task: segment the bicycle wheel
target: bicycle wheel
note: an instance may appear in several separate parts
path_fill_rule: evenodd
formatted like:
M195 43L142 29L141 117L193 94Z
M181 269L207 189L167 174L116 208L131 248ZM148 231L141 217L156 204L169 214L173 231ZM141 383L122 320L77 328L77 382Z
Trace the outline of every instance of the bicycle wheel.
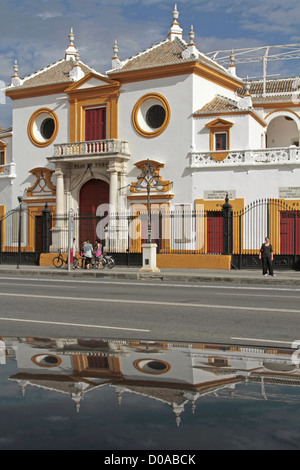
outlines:
M100 258L99 260L98 269L103 269L105 268L107 263L105 259L104 258Z
M63 263L63 259L59 256L56 256L53 260L53 264L56 268L60 268L61 267Z
M107 262L107 266L109 270L110 269L114 268L115 264L115 262L113 258L108 258Z

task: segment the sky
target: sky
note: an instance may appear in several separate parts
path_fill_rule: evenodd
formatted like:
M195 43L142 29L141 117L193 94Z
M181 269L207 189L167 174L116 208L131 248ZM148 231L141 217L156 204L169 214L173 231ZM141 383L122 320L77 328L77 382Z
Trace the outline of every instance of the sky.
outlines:
M200 51L205 52L227 49L236 49L270 45L300 44L300 0L265 0L261 2L254 0L213 0L105 0L0 0L0 89L10 84L14 60L18 61L20 77L24 77L62 58L68 45L68 35L72 26L75 34L75 44L79 51L81 60L99 72L103 73L111 68L112 49L115 39L119 43L119 57L123 60L167 38L173 20L172 13L176 1L179 14L179 22L183 30L183 37L187 42L192 24L196 35L194 41ZM269 66L268 73L274 77L285 76L299 76L299 58L298 60L274 62ZM11 101L0 92L0 126L6 128L11 126ZM257 64L246 70L243 65L237 70L239 76L259 77L262 73L262 64Z

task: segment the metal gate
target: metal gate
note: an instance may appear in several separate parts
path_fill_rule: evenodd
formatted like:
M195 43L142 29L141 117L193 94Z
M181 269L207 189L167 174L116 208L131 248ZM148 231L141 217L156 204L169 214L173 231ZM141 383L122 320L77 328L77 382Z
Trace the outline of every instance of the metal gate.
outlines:
M15 264L18 268L21 264L28 265L39 264L39 257L42 250L42 223L41 216L37 216L32 214L20 204L19 209L14 209L5 214L0 220L0 264Z
M261 265L258 256L260 248L266 237L270 238L271 243L274 251L274 265L278 268L283 268L300 269L300 211L295 211L289 203L274 199L266 199L253 202L240 212L233 214L233 266L239 269L257 267Z

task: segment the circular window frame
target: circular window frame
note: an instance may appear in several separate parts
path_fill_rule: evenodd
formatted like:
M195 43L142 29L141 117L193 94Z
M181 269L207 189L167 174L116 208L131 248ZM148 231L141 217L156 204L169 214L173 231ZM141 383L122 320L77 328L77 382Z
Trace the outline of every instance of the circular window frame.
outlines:
M165 131L169 124L171 116L171 111L170 106L168 102L164 96L158 93L150 93L143 96L138 100L133 109L132 116L132 121L135 131L143 137L148 138L154 138L160 135ZM146 128L147 124L141 122L141 111L144 107L144 115L154 104L160 105L164 108L165 112L165 118L163 124L158 128L151 131ZM147 102L149 102L149 106L147 110Z
M171 365L168 363L160 359L155 358L144 358L134 361L134 366L138 371L148 375L159 376L157 375L162 375L168 373L171 369ZM164 365L165 367L166 368L161 371L155 371L145 370L142 364L145 362L158 362Z
M36 365L42 368L53 368L58 367L61 365L62 361L61 357L58 356L53 354L38 354L32 357L32 362ZM57 363L53 364L45 364L39 361L45 357L50 357L48 356L55 358L57 361Z
M59 123L58 118L55 112L48 108L40 108L32 114L28 124L28 135L31 142L36 146L41 148L49 146L56 138L58 133L59 127ZM52 135L49 139L39 140L38 135L37 137L37 132L40 132L41 123L38 125L37 122L38 118L43 114L47 115L45 119L51 118L54 123L54 131Z

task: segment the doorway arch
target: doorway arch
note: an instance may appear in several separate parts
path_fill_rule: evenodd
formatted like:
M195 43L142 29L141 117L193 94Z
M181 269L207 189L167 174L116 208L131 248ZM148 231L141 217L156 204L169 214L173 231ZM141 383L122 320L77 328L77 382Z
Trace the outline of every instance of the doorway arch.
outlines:
M97 210L100 205L109 204L109 184L103 180L97 179L92 179L88 181L81 187L79 199L79 210L80 222L79 233L80 241L79 239L80 247L87 238L93 245L97 237L96 229L99 222L99 217L96 216ZM102 240L102 244L104 244L104 240Z
M266 136L266 148L272 148L289 147L293 145L299 146L299 139L300 121L298 116L294 113L290 111L286 111L282 110L282 111L273 112L268 115L266 119L268 126Z

